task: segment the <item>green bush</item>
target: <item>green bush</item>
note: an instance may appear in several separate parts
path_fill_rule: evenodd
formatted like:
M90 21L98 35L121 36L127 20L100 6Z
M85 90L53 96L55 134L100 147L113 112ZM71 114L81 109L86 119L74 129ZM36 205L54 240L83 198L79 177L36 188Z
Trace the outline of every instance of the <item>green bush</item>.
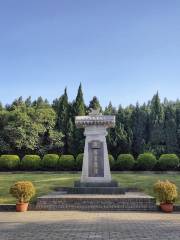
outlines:
M157 160L154 154L150 153L143 153L145 154L140 154L138 157L137 161L137 165L138 169L143 170L152 170L156 164L157 162Z
M43 168L48 169L57 169L58 165L59 157L59 155L55 154L47 154L45 155L44 156L42 162L42 164Z
M22 169L27 170L35 170L40 169L41 160L40 156L36 155L26 155L22 158L21 165Z
M112 170L113 170L115 166L115 162L114 157L110 154L108 154L109 162L111 171Z
M156 193L157 197L160 202L160 203L165 204L170 204L174 202L175 202L175 201L178 196L177 188L175 184L170 182L171 181L165 180L167 181L160 181L159 179L159 181L155 183L154 188L154 192Z
M81 153L77 155L76 160L76 164L77 170L81 170L82 168L83 159L84 155L85 154Z
M17 203L25 203L29 202L31 198L35 195L36 191L34 185L33 186L32 182L28 181L21 181L14 183L11 187L9 191L10 194L17 199Z
M120 154L117 159L116 164L118 170L130 170L134 167L135 161L133 155L129 154Z
M59 157L58 165L58 169L63 170L68 170L70 171L75 169L75 160L73 155L61 155L60 159Z
M162 170L173 170L177 168L179 164L179 159L176 154L162 154L159 159L158 164L159 168Z
M20 164L20 160L19 156L15 155L1 155L0 160L0 169L3 170L16 170L18 169Z

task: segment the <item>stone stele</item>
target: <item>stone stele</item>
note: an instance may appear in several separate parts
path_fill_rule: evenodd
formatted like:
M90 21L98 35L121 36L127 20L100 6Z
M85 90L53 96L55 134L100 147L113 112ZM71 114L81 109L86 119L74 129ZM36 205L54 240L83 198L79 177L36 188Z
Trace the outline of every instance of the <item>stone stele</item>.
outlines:
M109 163L107 147L106 138L107 132L106 128L111 128L115 126L115 116L107 115L102 115L99 110L92 109L88 116L77 116L75 119L76 126L80 128L85 128L84 134L86 138L85 143L83 163L81 179L81 183L107 183L111 182L111 176Z

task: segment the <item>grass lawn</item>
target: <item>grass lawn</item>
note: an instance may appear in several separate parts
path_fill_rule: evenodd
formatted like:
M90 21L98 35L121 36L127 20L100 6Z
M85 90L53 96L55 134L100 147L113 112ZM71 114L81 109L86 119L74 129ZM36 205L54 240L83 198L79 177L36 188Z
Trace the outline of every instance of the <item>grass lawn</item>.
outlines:
M10 187L14 182L19 181L25 180L32 181L36 188L37 192L36 197L32 200L35 200L37 196L40 196L49 192L53 191L53 188L59 186L73 186L73 181L80 179L80 174L60 173L36 173L30 172L28 173L0 173L0 204L5 203L15 203L15 201L8 192ZM176 173L165 174L149 173L112 173L113 179L117 180L121 186L130 187L137 187L142 191L151 195L153 195L153 185L158 179L163 180L167 179L173 182L178 186L180 191L180 174ZM180 203L180 195L177 202Z

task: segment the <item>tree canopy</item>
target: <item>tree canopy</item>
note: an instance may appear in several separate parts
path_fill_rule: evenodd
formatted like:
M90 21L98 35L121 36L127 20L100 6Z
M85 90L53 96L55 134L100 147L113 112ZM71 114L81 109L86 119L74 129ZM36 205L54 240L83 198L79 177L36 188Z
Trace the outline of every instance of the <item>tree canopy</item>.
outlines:
M84 140L83 129L76 128L75 123L75 116L80 115L80 116L88 114L90 108L100 109L103 114L109 115L111 114L116 116L116 124L114 129L108 129L107 141L109 153L116 157L120 154L125 153L130 153L136 156L147 151L154 153L157 157L164 153L180 153L180 100L173 102L165 99L162 103L157 92L147 104L141 105L137 103L136 105L130 105L126 107L119 106L118 108L114 107L111 102L103 110L97 97L95 95L87 106L84 101L82 86L80 83L75 101L69 102L67 90L65 87L64 93L51 104L45 99L39 97L33 102L30 97L24 100L20 97L13 101L12 104L4 106L0 103L0 154L11 153L16 153L20 155L27 154L38 154L55 153L72 154L76 155L83 152L84 148Z

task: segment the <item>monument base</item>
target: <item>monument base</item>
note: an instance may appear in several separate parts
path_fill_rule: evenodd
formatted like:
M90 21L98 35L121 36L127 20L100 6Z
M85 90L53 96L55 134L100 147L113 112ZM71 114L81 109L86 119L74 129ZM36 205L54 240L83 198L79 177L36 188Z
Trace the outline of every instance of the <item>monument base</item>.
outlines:
M55 189L55 190L59 192L63 192L67 194L125 194L125 190L127 190L123 187L118 187L118 182L114 180L110 181L112 182L87 182L75 181L74 183L74 187L59 187Z
M74 183L74 187L64 187L56 188L56 191L62 192L66 192L68 194L125 194L125 188L121 187L118 187L118 182L113 180L114 181L108 182L87 182L75 181Z
M94 194L98 195L99 194L103 195L110 194L108 195L117 194L125 194L125 190L127 189L120 187L66 187L60 187L62 188L57 188L56 191L61 192L68 194Z
M76 181L74 183L74 187L60 187L55 189L55 192L45 196L39 197L38 198L36 206L36 210L76 210L109 211L120 210L143 211L152 211L157 210L155 197L154 198L143 193L137 192L137 189L119 187L117 182L115 181L101 183L97 182L92 183L86 182Z
M74 183L74 187L80 188L83 187L89 188L90 187L104 187L102 188L106 187L110 188L111 187L118 187L118 182L114 180L113 180L109 182L87 182L75 181Z

